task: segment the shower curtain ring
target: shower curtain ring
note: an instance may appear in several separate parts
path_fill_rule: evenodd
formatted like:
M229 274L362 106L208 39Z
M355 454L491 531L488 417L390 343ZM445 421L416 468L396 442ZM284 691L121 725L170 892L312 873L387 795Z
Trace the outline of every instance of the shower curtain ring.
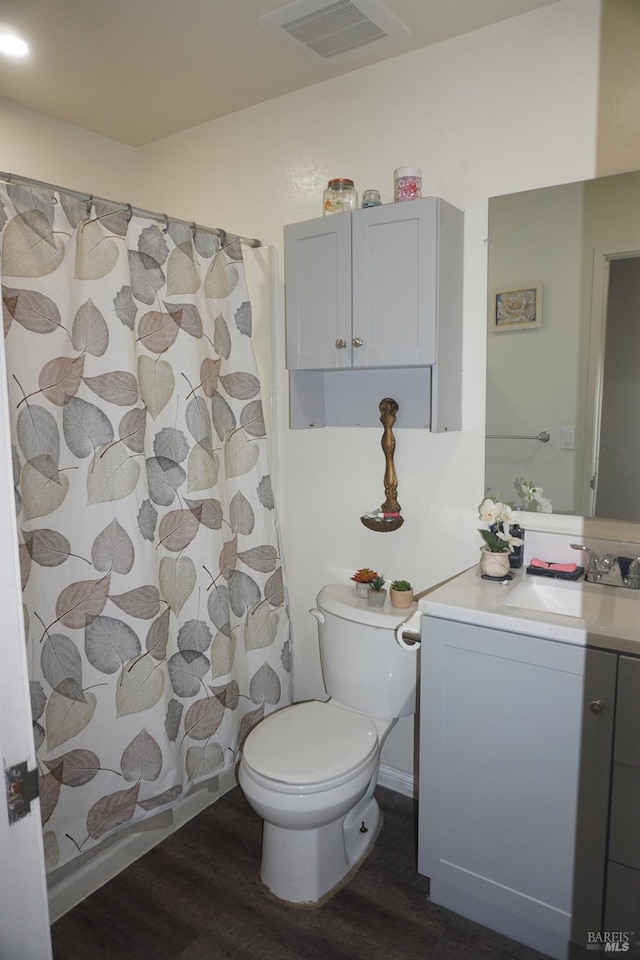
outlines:
M222 228L218 228L219 244L219 249L223 249L226 244L227 236L226 231Z
M164 224L163 229L163 234L167 234L169 230L169 220L168 215L165 213L162 215Z
M197 224L193 220L190 225L192 233L192 237L195 243Z
M88 196L86 203L86 207L87 217L90 217L91 215L94 199L94 195L92 194Z
M127 222L129 223L131 220L133 216L133 209L131 204L127 202L126 206L127 214Z

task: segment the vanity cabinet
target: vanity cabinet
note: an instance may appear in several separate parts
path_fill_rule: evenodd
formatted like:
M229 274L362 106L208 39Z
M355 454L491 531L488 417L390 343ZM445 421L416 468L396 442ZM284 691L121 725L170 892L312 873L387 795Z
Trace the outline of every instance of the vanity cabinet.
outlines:
M586 945L588 931L601 929L617 657L614 653L425 615L422 630L419 825L419 871L431 879L430 900L562 960L568 956L568 941Z
M430 426L434 430L460 429L461 377L463 213L441 198L427 198L408 203L388 204L285 226L286 363L291 373L291 426L339 425L358 424L379 426L378 402L385 396L393 396L400 408L398 426Z

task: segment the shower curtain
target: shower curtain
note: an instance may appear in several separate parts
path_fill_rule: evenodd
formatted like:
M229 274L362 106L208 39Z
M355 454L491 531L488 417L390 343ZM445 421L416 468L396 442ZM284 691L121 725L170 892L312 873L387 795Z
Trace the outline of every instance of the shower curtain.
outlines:
M3 312L26 637L48 870L62 865L123 827L179 802L192 785L233 766L246 731L266 713L291 701L289 629L257 371L251 344L251 317L240 241L169 221L159 224L117 204L93 203L52 189L0 184L0 233Z

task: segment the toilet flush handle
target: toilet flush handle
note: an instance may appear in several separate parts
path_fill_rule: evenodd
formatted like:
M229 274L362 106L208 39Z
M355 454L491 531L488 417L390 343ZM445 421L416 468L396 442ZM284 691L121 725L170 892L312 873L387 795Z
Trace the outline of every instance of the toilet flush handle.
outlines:
M313 608L308 611L320 624L325 624L325 617L322 611L316 608Z

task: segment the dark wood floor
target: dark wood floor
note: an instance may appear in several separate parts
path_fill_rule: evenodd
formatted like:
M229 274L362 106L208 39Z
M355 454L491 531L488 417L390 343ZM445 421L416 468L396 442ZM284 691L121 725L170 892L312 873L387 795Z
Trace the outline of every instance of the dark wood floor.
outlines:
M428 881L415 871L415 808L412 800L380 787L377 792L385 823L374 849L352 881L319 910L292 910L268 900L255 883L260 859L261 824L237 787L53 925L54 960L292 960L299 957L315 960L507 960L541 960L541 955L428 902Z

